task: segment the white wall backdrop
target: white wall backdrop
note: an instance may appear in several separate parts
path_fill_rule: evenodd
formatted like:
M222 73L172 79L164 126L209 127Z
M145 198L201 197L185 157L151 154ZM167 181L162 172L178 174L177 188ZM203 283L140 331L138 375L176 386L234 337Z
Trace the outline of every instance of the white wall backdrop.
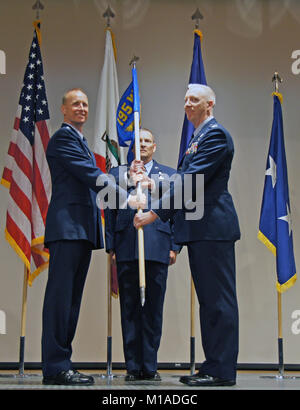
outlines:
M298 0L198 0L110 0L110 4L117 16L110 22L116 38L120 96L131 81L129 62L134 54L139 56L138 71L142 108L142 124L153 130L158 142L157 160L176 168L184 112L183 104L192 58L194 22L190 19L197 6L205 17L199 24L203 34L202 49L207 81L215 89L217 96L215 116L233 135L236 151L232 169L230 186L240 220L242 238L236 245L238 295L240 315L240 346L239 363L277 363L277 319L276 270L274 256L257 240L257 235L266 161L272 122L272 77L275 70L284 78L279 90L283 93L283 111L296 265L300 260L300 194L298 177L300 173L299 109L300 75L292 72L292 51L300 49L300 5ZM42 52L46 86L53 132L59 127L62 119L60 112L61 96L67 88L78 86L86 89L90 102L90 116L85 128L85 134L91 146L98 84L103 63L105 20L102 16L109 0L42 0L45 8L41 13L42 27ZM32 8L34 0L0 0L0 49L6 53L6 74L0 76L0 168L2 173L33 33L32 23L36 16ZM106 257L103 250L94 253L86 285L74 348L73 361L78 362L106 362L107 310ZM4 238L8 191L2 186L0 193L0 302L1 318L6 317L6 327L0 333L0 362L18 362L23 278L23 265ZM159 362L189 362L190 312L190 275L185 248L178 257L176 265L170 267L164 314L163 336L159 353ZM42 272L28 291L25 362L40 362L41 314L47 272ZM300 339L291 314L300 309L299 280L283 296L284 363L300 364ZM113 300L113 362L123 362L123 357L118 300ZM203 359L196 307L197 360Z

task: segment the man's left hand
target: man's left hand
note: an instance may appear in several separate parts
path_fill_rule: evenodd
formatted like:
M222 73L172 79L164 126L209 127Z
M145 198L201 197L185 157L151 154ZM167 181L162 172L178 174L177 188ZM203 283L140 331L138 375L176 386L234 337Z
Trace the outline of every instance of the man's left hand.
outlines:
M175 264L176 260L177 254L175 251L171 250L170 249L169 262L169 266Z

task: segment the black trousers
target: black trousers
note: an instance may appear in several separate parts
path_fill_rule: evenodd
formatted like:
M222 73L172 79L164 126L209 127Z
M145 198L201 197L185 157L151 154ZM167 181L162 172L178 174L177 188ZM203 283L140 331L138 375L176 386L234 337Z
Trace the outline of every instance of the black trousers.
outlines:
M53 242L48 245L50 254L48 279L45 294L43 309L42 352L42 367L44 376L53 376L62 371L66 371L72 368L71 359L72 349L71 344L74 337L79 315L80 307L84 285L91 258L92 246L90 242L82 240L59 241Z
M163 306L166 288L168 265L158 262L146 261L145 266L146 290L144 307L141 306L139 283L139 272L138 261L131 262L118 262L117 267L119 288L123 344L124 354L127 372L134 374L138 374L142 372L143 374L152 375L157 371L157 354L160 343L162 331L163 313Z
M188 244L188 251L190 267L199 303L200 307L200 321L202 344L205 356L205 360L200 369L204 373L212 376L229 379L236 379L236 367L238 352L238 308L236 292L235 265L235 259L234 242L228 241L196 241Z

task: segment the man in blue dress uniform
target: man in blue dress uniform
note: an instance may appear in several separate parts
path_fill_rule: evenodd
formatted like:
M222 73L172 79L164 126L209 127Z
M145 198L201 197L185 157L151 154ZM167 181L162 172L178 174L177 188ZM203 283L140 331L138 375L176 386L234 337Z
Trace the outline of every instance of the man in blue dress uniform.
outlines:
M75 385L88 385L94 383L93 377L81 374L72 368L71 358L72 350L71 344L74 337L78 318L84 285L90 262L92 249L104 248L102 233L100 211L96 204L96 195L106 184L99 185L98 177L105 176L97 166L94 156L90 150L82 133L82 128L88 117L88 99L85 93L78 88L67 91L63 98L62 110L64 121L61 127L51 138L48 145L46 155L50 170L52 185L52 195L47 214L45 234L45 243L49 250L50 254L48 280L45 293L43 312L42 353L43 383L48 384ZM116 192L118 187L111 183L111 191ZM126 201L128 193L124 192Z
M190 84L185 97L185 110L188 120L193 123L195 130L189 146L185 154L180 171L182 176L182 182L184 188L184 176L190 174L192 178L198 174L204 174L204 213L202 218L193 220L187 217L186 210L160 209L136 215L134 223L136 228L151 223L159 218L164 221L174 216L174 239L176 243L187 246L190 267L200 307L200 323L203 349L205 356L205 360L196 374L179 378L182 383L192 386L211 386L232 385L236 384L236 367L238 352L238 308L236 292L235 265L235 241L240 238L240 232L238 219L231 196L228 190L228 183L234 151L233 141L228 131L213 118L213 108L215 104L215 94L210 87L198 84ZM199 195L193 184L192 197ZM168 195L172 198L175 194L169 191Z
M168 266L176 262L176 253L182 248L173 242L173 230L172 223L159 220L152 224L145 227L144 232L145 274L146 285L145 304L141 307L139 281L138 244L138 237L137 232L133 225L133 219L136 211L131 209L123 210L105 209L105 227L106 249L116 261L118 278L120 301L124 356L127 370L126 381L145 380L161 381L160 375L157 371L157 354L162 332L163 306L167 280ZM176 171L155 161L152 157L156 149L156 144L152 134L149 130L141 129L140 134L140 146L141 158L145 166L142 184L149 186L148 195L148 200L151 201L151 178L156 178L158 183L156 189L163 188L163 186ZM111 173L116 178L116 182L122 186L130 175L126 166L111 169ZM135 190L135 182L131 188Z

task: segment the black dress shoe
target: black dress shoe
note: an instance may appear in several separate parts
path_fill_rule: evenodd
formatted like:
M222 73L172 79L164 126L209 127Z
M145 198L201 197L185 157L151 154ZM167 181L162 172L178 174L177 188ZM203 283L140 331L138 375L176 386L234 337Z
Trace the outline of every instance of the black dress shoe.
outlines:
M131 373L127 373L125 377L125 381L134 381L141 380L141 378L140 374Z
M43 380L43 384L46 385L83 385L85 386L94 384L94 380L92 376L88 376L73 370L69 370L67 371L63 371L56 375L57 376L44 377Z
M198 378L204 376L204 374L199 371L191 375L189 375L181 376L179 380L180 382L185 383L190 380L193 379Z
M236 380L226 379L220 378L207 375L200 375L200 377L191 377L187 380L182 382L187 385L195 387L200 386L232 386L236 384Z
M161 381L161 377L159 373L157 372L154 374L143 374L142 379L152 381Z

